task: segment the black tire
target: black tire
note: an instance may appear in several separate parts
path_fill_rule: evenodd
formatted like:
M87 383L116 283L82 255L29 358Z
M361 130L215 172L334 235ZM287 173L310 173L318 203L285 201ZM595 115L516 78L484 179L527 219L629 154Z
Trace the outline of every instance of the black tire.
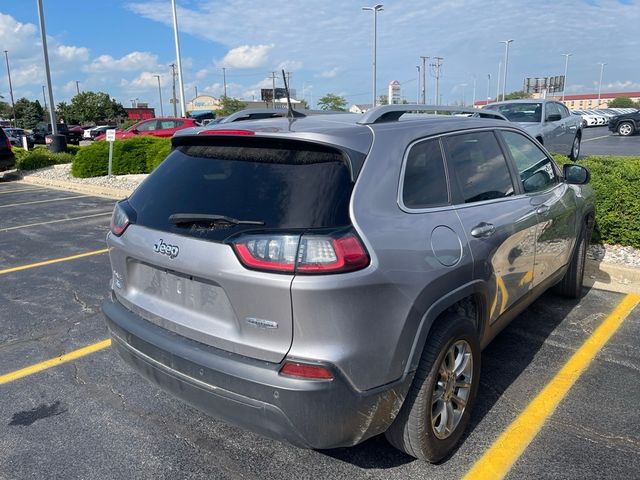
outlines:
M572 144L571 152L570 152L569 156L570 160L575 161L577 161L579 157L580 151L581 137L579 133L577 133Z
M451 453L461 437L469 421L478 390L481 352L477 332L472 321L461 312L445 314L430 333L411 387L400 411L394 422L385 433L387 440L396 448L416 458L434 463L441 460ZM436 387L444 389L439 370L444 365L447 352L460 342L466 342L472 362L470 388L463 393L467 393L466 404L456 426L446 438L438 438L432 426L433 393ZM453 386L453 393L460 395L460 388Z
M624 136L629 136L634 134L635 132L635 128L633 123L632 122L624 121L626 122L621 122L617 127L617 131L619 135Z
M590 232L585 232L584 228L577 240L570 264L563 278L554 288L555 292L563 296L570 298L580 298L582 290L584 275L584 268L586 257L586 253L589 243L589 238Z

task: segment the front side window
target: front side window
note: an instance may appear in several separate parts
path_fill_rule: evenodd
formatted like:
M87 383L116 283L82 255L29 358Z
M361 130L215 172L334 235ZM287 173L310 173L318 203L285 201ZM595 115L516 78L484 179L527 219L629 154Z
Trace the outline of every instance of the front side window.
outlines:
M514 195L514 188L506 160L493 132L477 132L443 138L447 158L450 163L450 169L455 177L459 192L464 203L469 203L502 198Z
M414 145L411 149L407 157L403 182L402 197L405 206L413 209L425 208L448 203L447 183L443 158L439 141L435 139L421 142Z
M523 135L515 132L503 131L502 134L508 149L516 165L525 193L531 193L545 190L558 183L558 177L551 161L543 151L532 141Z
M139 131L148 131L155 130L156 128L156 120L151 121L144 122L140 124L135 128Z
M496 110L504 115L509 120L513 122L532 123L536 123L541 122L542 112L542 104L539 102L523 103L525 102L516 102L512 103L490 105L484 108Z

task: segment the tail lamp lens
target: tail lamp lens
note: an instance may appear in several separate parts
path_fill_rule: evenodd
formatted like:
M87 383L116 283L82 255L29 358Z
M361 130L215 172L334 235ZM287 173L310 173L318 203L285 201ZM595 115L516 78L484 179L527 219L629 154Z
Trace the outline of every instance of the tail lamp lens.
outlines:
M262 235L246 235L232 241L232 245L241 262L248 268L267 271L296 273L303 274L320 274L346 272L365 268L369 263L369 257L359 238L353 232L337 235L290 235L284 234Z
M280 370L280 375L297 378L315 380L333 380L333 374L326 368L322 366L293 362L286 362Z
M130 221L125 211L118 202L115 207L112 215L111 224L111 231L114 235L119 236L123 234L126 229L129 225Z
M11 152L13 146L12 146L11 142L8 137L5 138L7 147Z

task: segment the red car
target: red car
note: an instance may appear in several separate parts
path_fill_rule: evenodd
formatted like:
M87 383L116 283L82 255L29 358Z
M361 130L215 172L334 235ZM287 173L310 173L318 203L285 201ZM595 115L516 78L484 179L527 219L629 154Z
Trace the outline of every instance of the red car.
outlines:
M154 119L145 120L137 123L123 131L116 131L116 139L123 139L146 135L161 137L171 137L177 131L186 128L199 126L195 120L187 118L152 118ZM102 133L94 139L97 141L104 140L107 134Z

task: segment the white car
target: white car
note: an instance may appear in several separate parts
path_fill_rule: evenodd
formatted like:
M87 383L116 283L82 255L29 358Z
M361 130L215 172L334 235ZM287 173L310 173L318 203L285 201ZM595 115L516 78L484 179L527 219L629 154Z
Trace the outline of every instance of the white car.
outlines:
M583 128L586 127L599 126L599 117L592 114L587 113L580 110L574 110L570 112L574 115L582 117L582 124Z

